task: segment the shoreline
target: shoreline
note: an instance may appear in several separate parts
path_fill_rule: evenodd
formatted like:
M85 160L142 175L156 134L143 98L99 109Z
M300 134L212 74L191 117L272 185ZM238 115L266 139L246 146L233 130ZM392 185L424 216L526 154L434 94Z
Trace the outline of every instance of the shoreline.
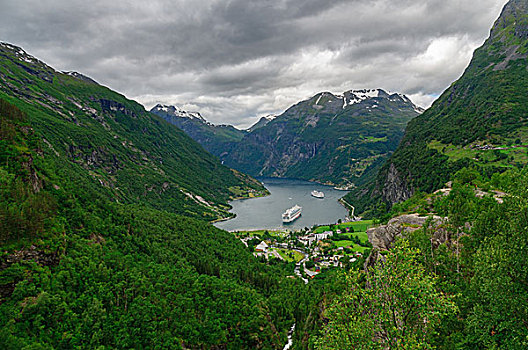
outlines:
M229 202L244 200L260 198L263 198L271 195L271 193L266 187L266 192L252 197L239 197L231 198L227 203L229 206ZM217 223L231 220L237 217L237 215L233 213L232 217L220 218L210 221L209 222L210 224L214 224ZM261 181L261 185L265 187L263 183ZM232 205L231 207L229 210L232 210Z
M345 200L344 201L344 196L338 200L339 203L345 207L345 209L347 209L349 213L349 217L352 219L356 218L355 217L355 207L349 203Z
M233 219L236 217L236 213L235 215L234 213L232 217L224 218L219 218L208 222L211 224L213 224L226 221Z

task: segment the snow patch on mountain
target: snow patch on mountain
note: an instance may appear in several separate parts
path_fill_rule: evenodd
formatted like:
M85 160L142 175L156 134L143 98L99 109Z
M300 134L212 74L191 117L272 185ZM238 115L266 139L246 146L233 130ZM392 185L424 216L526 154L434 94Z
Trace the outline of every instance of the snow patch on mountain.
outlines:
M43 62L34 57L34 56L30 55L21 48L17 46L4 42L0 42L0 45L12 51L14 54L18 59L27 63L32 63L30 64L39 63L44 64Z
M96 81L89 77L80 73L73 71L62 71L62 73L75 78L82 80L86 82L90 82L95 84L99 84Z
M343 110L348 106L356 104L366 100L379 97L383 95L387 95L387 93L380 89L363 89L361 90L351 90L346 92L342 95L337 96L338 98L343 99Z
M189 112L182 109L176 106L158 104L150 110L152 111L150 112L157 111L161 111L171 116L196 120L200 121L204 123L209 124L201 115L199 112Z
M249 128L245 131L251 132L261 127L265 126L272 121L278 117L275 115L270 114L262 117L254 124Z

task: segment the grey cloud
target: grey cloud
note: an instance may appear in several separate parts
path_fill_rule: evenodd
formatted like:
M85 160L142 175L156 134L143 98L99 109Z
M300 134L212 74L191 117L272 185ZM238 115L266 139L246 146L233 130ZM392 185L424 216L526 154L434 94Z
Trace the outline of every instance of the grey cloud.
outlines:
M196 109L213 122L248 126L261 115L280 112L299 100L307 98L320 91L340 92L354 88L383 88L410 94L417 102L426 106L460 75L470 59L472 50L483 42L506 0L461 1L457 0L348 0L332 1L310 0L186 0L116 1L94 0L89 2L78 0L1 0L0 39L20 46L59 70L77 70L141 102L148 108L158 102L181 104Z

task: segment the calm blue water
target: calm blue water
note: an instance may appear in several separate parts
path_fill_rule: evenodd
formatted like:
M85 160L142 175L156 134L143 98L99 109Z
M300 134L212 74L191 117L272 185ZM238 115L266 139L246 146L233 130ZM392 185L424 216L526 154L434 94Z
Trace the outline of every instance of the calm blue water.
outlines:
M229 202L234 208L230 211L236 214L236 218L223 222L215 223L216 227L227 230L274 229L286 228L295 229L310 227L316 224L326 224L335 223L339 219L344 219L349 212L337 201L348 192L335 190L331 187L300 180L268 178L258 178L270 192L271 196ZM284 211L297 204L303 207L302 216L290 224L283 224L281 216ZM325 199L317 199L310 194L313 189L325 192Z

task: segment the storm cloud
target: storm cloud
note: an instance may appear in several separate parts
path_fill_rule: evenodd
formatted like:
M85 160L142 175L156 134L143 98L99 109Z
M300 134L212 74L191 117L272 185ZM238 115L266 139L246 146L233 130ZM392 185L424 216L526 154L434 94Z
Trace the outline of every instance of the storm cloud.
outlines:
M263 115L281 112L292 104L322 91L338 93L351 89L380 88L409 95L415 103L427 108L436 97L460 75L469 62L474 49L483 43L506 0L344 0L340 1L302 0L177 0L152 0L148 1L122 0L46 0L0 0L0 40L17 45L59 70L73 70L83 73L141 103L148 109L157 103L173 104L198 112L214 123L227 123L246 128Z

